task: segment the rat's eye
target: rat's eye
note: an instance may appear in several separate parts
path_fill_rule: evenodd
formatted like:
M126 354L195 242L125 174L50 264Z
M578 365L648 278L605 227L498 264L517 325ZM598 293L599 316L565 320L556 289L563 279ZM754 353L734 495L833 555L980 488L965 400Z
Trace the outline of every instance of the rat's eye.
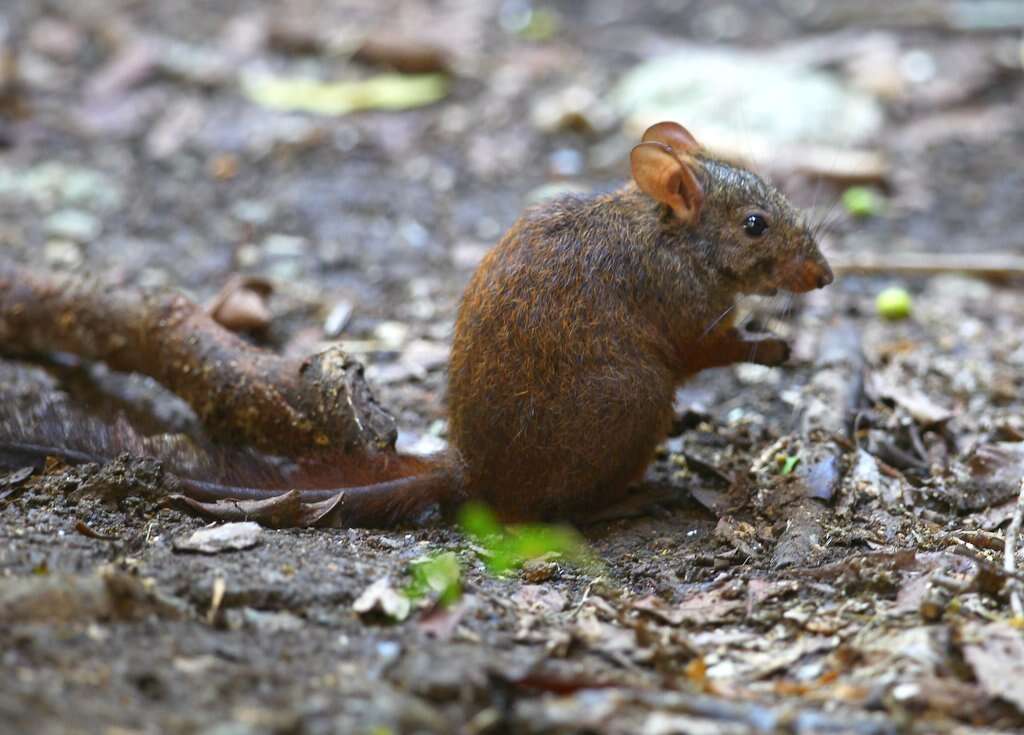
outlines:
M743 223L744 232L751 238L760 238L769 227L766 217L760 214L753 213L746 216Z

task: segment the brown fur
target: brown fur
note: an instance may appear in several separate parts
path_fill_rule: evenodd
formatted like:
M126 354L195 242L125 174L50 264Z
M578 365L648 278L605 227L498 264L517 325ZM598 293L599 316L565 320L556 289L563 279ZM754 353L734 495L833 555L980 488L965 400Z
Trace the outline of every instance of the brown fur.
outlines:
M641 475L670 426L674 388L698 371L750 359L776 366L789 356L786 343L770 337L755 344L733 330L730 310L738 293L762 293L778 287L801 292L831 282L831 273L806 225L780 192L752 173L705 155L683 128L667 122L653 128L634 156L634 182L606 195L562 198L528 210L485 258L465 290L456 322L449 374L450 453L426 464L401 461L391 469L423 474L396 483L393 472L372 479L379 482L346 491L352 525L413 522L430 506L452 507L468 497L488 502L504 520L567 518L616 502ZM334 487L338 475L319 467L290 478L289 487ZM768 217L769 229L756 240L744 233L743 222L752 211ZM206 497L231 497L233 488L196 482ZM311 492L312 499L331 490Z
M682 225L666 206L653 201L631 184L614 193L589 199L567 198L528 211L481 264L465 292L456 325L449 376L450 430L452 445L464 463L468 494L492 504L505 519L565 517L615 502L642 473L671 424L673 389L699 370L749 359L749 345L737 341L728 316L704 333L731 306L737 292L757 292L779 285L775 274L794 256L824 263L810 235L781 195L751 173L705 157L698 172L706 194L699 221L693 226ZM752 207L773 214L772 233L753 243L740 229L744 212ZM759 353L763 362L781 361L787 352L772 340Z

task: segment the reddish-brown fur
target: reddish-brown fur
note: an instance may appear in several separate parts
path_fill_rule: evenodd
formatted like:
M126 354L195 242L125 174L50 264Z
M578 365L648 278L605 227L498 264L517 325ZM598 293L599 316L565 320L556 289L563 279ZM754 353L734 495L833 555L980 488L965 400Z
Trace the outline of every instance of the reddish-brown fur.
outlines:
M433 506L449 510L469 497L489 503L504 520L570 518L619 501L631 483L638 481L670 426L674 388L702 369L746 361L778 366L788 357L788 346L777 338L750 339L734 330L731 311L736 294L807 290L831 283L832 275L805 224L780 193L748 171L705 156L689 133L673 122L652 126L632 156L634 180L616 192L588 198L564 198L529 209L485 258L465 290L455 328L449 374L450 452L429 462L398 458L389 469L373 466L345 484L376 483L345 489L345 518L349 525L386 525L419 520ZM346 470L319 465L289 479L288 486L307 488L310 500L333 494ZM192 481L192 493L201 498L266 496L280 490L235 488ZM752 213L765 216L769 228L754 239L743 224Z

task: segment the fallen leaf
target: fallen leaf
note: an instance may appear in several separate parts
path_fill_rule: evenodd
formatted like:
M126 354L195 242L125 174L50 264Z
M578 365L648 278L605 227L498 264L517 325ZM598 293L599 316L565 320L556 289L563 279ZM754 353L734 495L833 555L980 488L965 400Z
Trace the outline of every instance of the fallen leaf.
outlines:
M671 606L662 598L656 595L648 595L632 603L632 608L645 613L660 620L660 621L674 625L678 625L682 621L682 617L675 607Z
M399 590L394 588L389 577L385 576L376 581L363 591L353 604L353 610L362 616L379 613L395 621L405 620L411 612L412 606L411 600Z
M806 463L803 479L806 486L806 493L807 497L831 502L842 481L843 473L841 467L839 451L826 454L816 461Z
M545 585L531 584L523 584L512 598L512 602L526 612L544 612L551 613L560 612L566 608L566 597L560 592Z
M383 74L361 81L339 82L324 82L312 79L276 77L267 75L248 75L243 77L242 86L244 94L258 104L272 110L314 113L324 115L342 115L365 109L402 110L431 104L445 98L449 81L442 74Z
M981 529L985 531L992 531L998 528L1012 518L1016 507L1016 500L1011 500L998 505L986 507L980 511L964 517L961 522L964 527Z
M472 600L469 596L464 596L457 603L445 606L437 605L418 620L417 625L418 629L425 634L443 641L449 640L468 610L470 609Z
M615 653L632 654L638 648L637 639L635 631L598 620L595 611L588 607L582 611L573 630L573 637L589 647L607 653Z
M923 609L927 615L926 605L934 598L933 581L933 574L919 574L901 583L895 604L887 613L894 616L911 613L922 614ZM941 607L938 612L941 616Z
M675 606L671 606L656 596L648 596L633 603L634 608L654 616L671 625L679 625L683 623L698 625L723 622L734 618L747 607L746 598L741 594L738 583L726 584L710 590L699 591L691 595Z
M902 365L894 363L888 368L881 371L875 371L870 374L866 387L875 397L889 400L902 408L922 427L932 426L946 422L953 417L953 413L933 400L909 382L903 375Z
M1011 702L1020 712L1024 714L1024 634L1005 622L995 622L971 630L963 647L964 657L971 666L978 681L987 694Z
M429 598L444 606L452 604L458 600L462 593L461 565L456 555L452 552L443 552L412 560L410 566L411 582L404 590L405 596L416 603Z
M302 503L300 491L292 490L274 497L262 500L226 500L214 502L202 502L181 494L167 496L165 503L174 506L183 506L204 516L223 521L245 521L252 520L272 528L313 526L322 523L329 527L334 520L344 525L344 519L335 519L331 514L345 496L343 490L326 500L312 503Z
M749 616L754 610L768 600L777 597L787 596L799 591L800 585L794 580L780 580L776 581L757 579L751 579L747 586L747 611Z
M995 442L977 445L964 460L955 462L952 468L957 482L946 485L946 497L960 509L976 511L991 508L1018 495L1020 478L1024 475L1024 442Z
M21 486L34 472L36 468L32 466L26 466L8 473L0 478L0 500L7 498L18 490Z

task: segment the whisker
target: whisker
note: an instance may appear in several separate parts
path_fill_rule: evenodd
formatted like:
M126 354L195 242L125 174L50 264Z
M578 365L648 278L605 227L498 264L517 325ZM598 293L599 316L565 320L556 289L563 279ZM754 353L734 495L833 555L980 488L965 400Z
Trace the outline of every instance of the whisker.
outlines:
M782 317L783 321L789 321L793 314L794 313L797 300L795 295L787 292L785 304L782 311Z
M708 326L700 336L699 339L703 339L705 337L730 313L734 310L736 305L735 303L731 305Z
M816 225L811 229L816 239L820 233L825 232L837 221L841 213L837 208L840 201L840 197L835 197L829 207Z
M823 189L824 177L818 177L816 182L811 201L810 207L808 211L814 212L818 203L818 199Z

